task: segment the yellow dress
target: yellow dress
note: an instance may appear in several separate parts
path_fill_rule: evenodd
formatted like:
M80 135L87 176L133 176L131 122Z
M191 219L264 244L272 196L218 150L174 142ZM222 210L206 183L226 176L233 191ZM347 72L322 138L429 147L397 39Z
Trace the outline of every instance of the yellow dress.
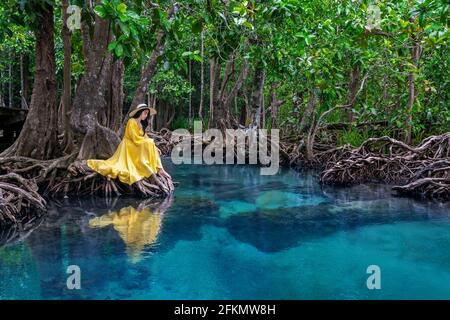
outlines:
M162 166L160 157L153 139L149 138L147 134L143 135L143 131L139 126L135 118L130 118L127 123L124 137L114 154L108 160L103 160L91 159L87 160L87 164L90 168L104 176L114 179L118 178L122 182L130 185L157 172Z
M145 247L156 242L161 226L162 217L159 210L152 211L150 208L144 208L141 212L130 206L118 210L89 220L89 226L92 228L100 228L112 225L126 245L126 250L129 257L132 262L135 263L141 260L141 254Z

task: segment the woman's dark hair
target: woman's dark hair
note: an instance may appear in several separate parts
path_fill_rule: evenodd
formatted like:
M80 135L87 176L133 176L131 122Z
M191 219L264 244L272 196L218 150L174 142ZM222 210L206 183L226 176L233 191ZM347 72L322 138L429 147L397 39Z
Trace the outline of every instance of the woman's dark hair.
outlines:
M144 120L140 120L143 131L143 135L145 135L145 131L147 127L149 122L148 121L149 115L146 116L148 117ZM141 115L143 112L143 111L147 110L148 112L148 109L143 109L141 110L136 112L136 114L132 116L133 118L138 119Z

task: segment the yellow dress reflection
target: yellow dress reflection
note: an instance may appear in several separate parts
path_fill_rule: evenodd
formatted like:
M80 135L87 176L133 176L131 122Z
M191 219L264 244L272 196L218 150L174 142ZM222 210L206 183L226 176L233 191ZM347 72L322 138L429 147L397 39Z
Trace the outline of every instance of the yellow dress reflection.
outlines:
M145 246L154 243L157 239L161 226L161 221L162 217L159 210L152 211L148 208L139 211L131 206L128 206L117 211L109 213L99 217L94 218L89 221L89 226L93 228L99 228L112 225L125 243L127 248L127 253L132 263L138 262L142 259L141 254Z

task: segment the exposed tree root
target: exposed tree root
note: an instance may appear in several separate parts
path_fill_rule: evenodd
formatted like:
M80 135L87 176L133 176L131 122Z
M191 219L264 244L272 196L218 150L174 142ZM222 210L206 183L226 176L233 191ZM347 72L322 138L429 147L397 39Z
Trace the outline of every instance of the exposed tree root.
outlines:
M153 139L156 145L161 151L161 155L168 156L170 156L172 149L175 144L175 142L172 138L172 133L169 129L165 128L163 128L158 132L146 130L149 137Z
M148 178L137 182L131 186L122 183L113 179L109 179L93 171L86 165L85 161L79 160L80 156L80 152L76 152L56 159L48 160L40 160L23 157L10 157L0 158L0 173L19 173L25 178L34 180L38 186L41 193L50 196L61 196L95 194L101 194L107 196L125 194L131 194L146 197L160 197L172 193L174 189L171 176L163 170ZM160 133L154 132L149 133L164 156L170 154L175 141L171 141L171 132L165 128Z
M130 186L121 182L117 179L110 179L99 174L89 168L84 161L74 161L67 169L67 175L55 181L47 186L45 193L52 196L88 195L95 194L103 195L107 197L117 195L135 195L145 197L162 197L171 194L174 189L171 177L165 172L161 171L150 177L139 181Z
M392 189L398 192L398 194L409 196L415 196L420 195L432 198L437 198L445 200L450 200L450 178L423 178L402 186L394 186Z
M46 210L46 201L37 193L38 187L34 181L26 179L15 173L9 173L4 175L0 175L0 226L12 224L19 224L23 222L28 218L27 214L31 209L38 212Z
M141 196L147 198L157 198L164 197L173 193L174 187L171 176L163 170L148 178L139 181L130 186L115 179L109 179L93 171L87 166L85 161L79 160L79 151L56 159L42 160L16 156L0 158L0 226L12 223L21 223L29 209L45 210L46 203L40 194L51 197L98 194L108 197L116 195L128 195ZM154 133L153 138L163 154L170 154L173 144L170 131L166 130L163 134Z
M428 197L446 199L450 199L450 132L445 134L426 138L416 148L389 137L373 138L367 140L358 148L353 149L348 146L338 148L319 154L315 160L325 164L325 169L321 175L321 182L325 184L346 185L375 181L399 185L392 189L403 195Z

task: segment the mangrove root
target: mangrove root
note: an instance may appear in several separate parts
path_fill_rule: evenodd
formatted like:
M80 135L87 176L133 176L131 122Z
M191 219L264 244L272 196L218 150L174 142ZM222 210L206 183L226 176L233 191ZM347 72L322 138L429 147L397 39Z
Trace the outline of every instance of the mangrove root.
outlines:
M325 169L321 174L320 180L322 184L339 185L349 185L368 182L380 182L398 185L392 188L402 195L431 197L433 198L450 199L450 132L441 135L428 137L421 142L417 147L410 146L402 142L389 137L373 138L367 140L358 148L353 149L348 146L340 147L318 155L318 160L325 164Z
M28 217L28 213L32 210L38 212L46 210L46 201L37 193L38 187L34 180L26 179L15 173L9 173L4 175L0 175L0 226L23 223Z
M131 185L126 184L121 182L117 179L113 179L103 176L92 170L87 166L85 161L76 161L71 164L67 170L67 175L53 184L47 187L46 193L52 196L63 195L61 196L100 194L106 197L125 194L130 195L135 195L145 197L162 197L171 194L174 188L170 175L162 170L148 178L143 179Z

